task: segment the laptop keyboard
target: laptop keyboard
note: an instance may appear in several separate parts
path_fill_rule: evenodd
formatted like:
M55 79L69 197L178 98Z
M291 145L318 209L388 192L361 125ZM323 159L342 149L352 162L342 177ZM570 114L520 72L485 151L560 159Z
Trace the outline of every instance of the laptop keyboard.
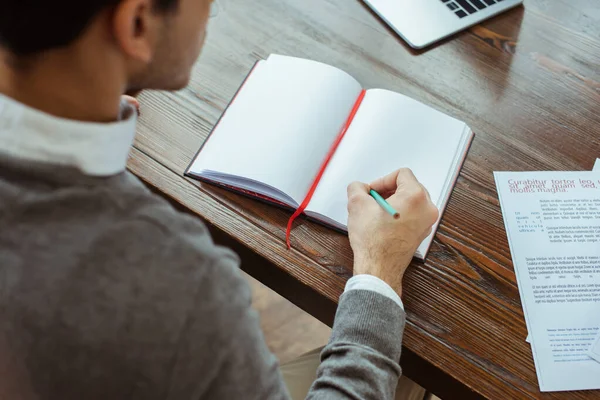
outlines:
M455 13L459 18L463 18L478 11L486 8L497 3L504 1L505 0L440 0L447 6L449 10Z

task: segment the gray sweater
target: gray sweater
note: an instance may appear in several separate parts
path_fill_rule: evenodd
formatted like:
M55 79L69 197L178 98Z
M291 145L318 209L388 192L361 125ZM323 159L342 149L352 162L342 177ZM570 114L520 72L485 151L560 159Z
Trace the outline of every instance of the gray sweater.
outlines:
M136 178L126 172L105 179L86 176L75 169L23 162L0 156L0 373L0 398L89 399L279 399L288 397L275 357L267 350L256 313L251 309L251 293L238 268L240 262L234 253L213 243L204 225L194 218L178 213L167 202L149 192ZM371 291L351 290L341 297L330 342L322 353L322 363L309 398L392 399L400 371L399 363L404 313L391 299Z
M196 219L176 212L165 200L149 192L135 177L124 171L129 148L135 134L135 111L124 103L120 120L106 125L63 120L40 112L0 95L0 399L22 400L37 399L129 399L280 399L288 397L277 363L265 344L255 312L251 309L251 294L239 270L239 259L232 252L213 243L204 225ZM399 363L404 317L400 299L384 282L370 282L362 276L353 278L340 301L330 342L323 351L317 379L309 394L310 398L392 399L400 372Z

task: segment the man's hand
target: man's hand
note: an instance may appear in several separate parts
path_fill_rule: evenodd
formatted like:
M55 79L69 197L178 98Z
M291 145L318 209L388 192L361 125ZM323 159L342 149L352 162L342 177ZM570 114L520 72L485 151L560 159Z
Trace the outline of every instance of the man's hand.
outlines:
M354 275L367 274L376 276L389 284L400 296L402 289L402 278L418 246L431 232L432 225L438 220L439 212L432 202L426 189L419 183L410 169L401 169L385 177L379 179L370 184L355 182L348 186L348 206L349 216L348 227L350 243L354 253ZM401 218L395 219L383 210L369 194L370 189L377 191L399 212Z
M140 106L139 102L135 97L128 95L122 95L122 101L126 101L128 103L132 105L136 108L138 115L140 114Z

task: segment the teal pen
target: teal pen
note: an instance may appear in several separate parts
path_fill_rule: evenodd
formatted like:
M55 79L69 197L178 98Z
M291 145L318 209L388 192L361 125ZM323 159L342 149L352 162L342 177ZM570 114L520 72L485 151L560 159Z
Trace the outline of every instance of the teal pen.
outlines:
M394 219L399 219L400 215L381 195L377 192L371 188L370 193L370 194L381 207L387 212L391 215L392 215Z

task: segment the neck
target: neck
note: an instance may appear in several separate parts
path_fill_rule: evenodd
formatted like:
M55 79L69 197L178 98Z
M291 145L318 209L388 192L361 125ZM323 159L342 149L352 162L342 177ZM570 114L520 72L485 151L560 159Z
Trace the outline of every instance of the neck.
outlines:
M123 80L111 73L110 60L97 60L93 53L77 51L76 49L62 49L51 51L17 63L10 55L0 52L0 93L12 98L28 106L58 117L89 122L108 122L117 120L119 115L120 96L124 91Z

